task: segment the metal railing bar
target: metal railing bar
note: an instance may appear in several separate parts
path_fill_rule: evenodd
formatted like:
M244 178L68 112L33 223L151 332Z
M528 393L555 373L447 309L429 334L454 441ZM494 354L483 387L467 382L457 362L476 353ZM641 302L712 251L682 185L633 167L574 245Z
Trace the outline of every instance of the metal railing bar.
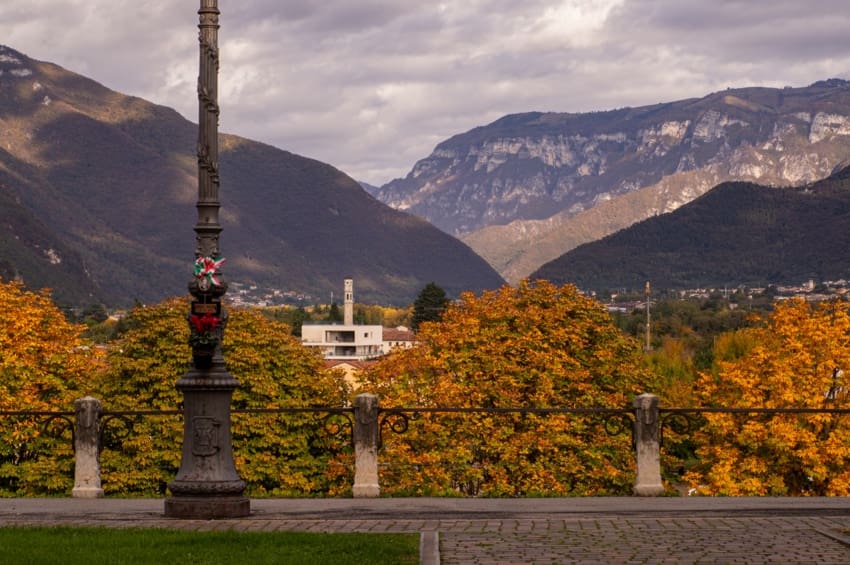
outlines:
M755 407L735 408L701 407L696 408L659 408L659 413L678 414L701 413L758 414L845 414L850 413L850 408L759 408Z
M407 407L395 408L382 408L378 409L383 413L397 413L401 412L410 413L515 413L538 414L546 415L549 414L629 414L633 413L633 409L595 408L535 408L512 407L476 408L454 407L409 408Z

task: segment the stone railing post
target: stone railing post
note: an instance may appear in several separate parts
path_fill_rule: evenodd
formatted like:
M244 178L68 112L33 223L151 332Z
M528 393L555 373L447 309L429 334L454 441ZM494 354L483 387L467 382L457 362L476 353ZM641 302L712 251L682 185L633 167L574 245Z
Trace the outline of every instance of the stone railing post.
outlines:
M79 498L96 498L103 497L104 492L101 486L99 447L100 442L99 433L99 425L102 408L100 401L90 396L75 401L75 482L72 492L72 497Z
M379 404L378 397L373 394L358 394L354 402L354 427L353 432L355 452L355 471L353 491L353 497L377 497L380 493L378 478L378 414Z
M659 496L665 491L661 480L659 431L660 427L658 397L651 394L641 394L634 399L634 435L637 469L634 494L638 496Z

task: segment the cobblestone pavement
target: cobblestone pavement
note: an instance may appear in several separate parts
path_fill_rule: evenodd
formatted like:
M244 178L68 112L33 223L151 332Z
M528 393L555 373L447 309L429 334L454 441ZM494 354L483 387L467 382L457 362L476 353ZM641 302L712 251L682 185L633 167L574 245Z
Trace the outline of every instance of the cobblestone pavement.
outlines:
M440 550L443 564L486 564L635 563L850 563L850 549L835 538L850 521L812 518L795 519L777 518L681 518L638 519L598 518L571 520L532 520L501 523L499 529L471 532L446 531L440 535ZM831 533L829 538L819 532Z
M213 521L168 519L162 516L162 500L0 499L0 525L71 525L109 527L148 527L198 530L353 532L398 532L421 533L423 563L436 564L663 563L763 563L850 564L850 511L850 498L801 499L762 498L678 499L601 498L597 499L371 499L295 499L253 500L251 517Z

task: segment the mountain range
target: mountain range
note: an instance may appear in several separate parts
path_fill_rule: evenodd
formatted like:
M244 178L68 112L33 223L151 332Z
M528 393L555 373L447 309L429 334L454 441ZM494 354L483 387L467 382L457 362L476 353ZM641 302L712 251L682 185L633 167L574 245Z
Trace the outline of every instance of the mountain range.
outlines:
M156 300L185 293L194 259L197 127L169 108L115 92L94 81L50 63L37 61L8 47L0 46L0 278L24 281L31 288L51 287L57 302L76 305L100 302L113 305ZM354 278L358 301L408 305L428 282L436 282L451 296L463 291L498 287L505 281L465 244L411 214L392 209L370 196L358 183L332 166L237 136L220 135L222 252L226 259L224 270L227 281L323 297L341 289L344 277Z
M433 280L454 297L464 290L480 291L528 276L578 284L589 289L641 287L646 280L663 287L775 283L850 278L850 267L840 258L848 244L847 158L850 153L850 82L833 78L800 88L752 88L728 90L697 99L586 114L532 113L512 115L444 141L406 176L379 187L358 183L332 166L234 135L221 134L222 238L227 281L322 298L340 290L343 278L355 278L358 301L408 305L422 287ZM51 287L59 303L121 305L184 293L191 271L194 243L197 127L173 110L116 92L82 76L0 45L0 278L22 280L32 288Z
M722 183L704 195L672 212L645 220L595 242L585 244L546 264L532 274L532 278L543 278L559 284L570 282L584 289L602 292L618 288L641 289L648 280L656 288L713 288L743 285L763 287L769 284L800 284L806 280L823 281L850 280L850 170L846 166L824 180L794 188L776 188L745 182Z
M673 211L723 182L743 181L778 187L806 184L827 176L850 155L850 82L832 78L805 87L729 89L698 98L639 107L587 113L532 112L511 115L443 141L406 176L369 191L384 203L423 217L445 231L461 238L511 282L530 275L539 267L582 244L599 239L649 217Z

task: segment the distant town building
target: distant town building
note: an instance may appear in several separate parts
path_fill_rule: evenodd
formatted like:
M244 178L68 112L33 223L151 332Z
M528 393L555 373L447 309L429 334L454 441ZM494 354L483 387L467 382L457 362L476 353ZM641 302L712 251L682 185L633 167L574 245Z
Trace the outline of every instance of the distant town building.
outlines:
M347 278L344 282L344 302L343 323L315 322L305 322L302 326L302 345L309 347L314 347L320 349L325 359L332 360L356 360L361 361L375 358L384 354L383 341L383 327L379 325L362 325L353 323L353 279Z
M383 345L384 353L388 353L394 349L400 348L404 349L412 347L416 340L416 336L414 332L406 327L402 326L394 328L383 328Z
M377 361L371 360L365 360L325 359L325 368L338 370L342 371L344 379L353 392L358 390L360 384L358 380L358 374L372 366Z

